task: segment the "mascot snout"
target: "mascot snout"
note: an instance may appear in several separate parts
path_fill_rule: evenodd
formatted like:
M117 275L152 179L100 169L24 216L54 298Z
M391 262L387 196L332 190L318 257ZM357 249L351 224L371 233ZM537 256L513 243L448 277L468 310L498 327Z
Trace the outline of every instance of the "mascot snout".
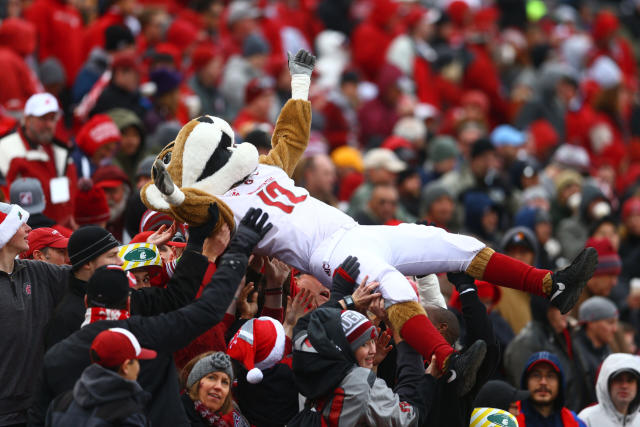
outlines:
M163 199L172 206L179 206L185 201L185 194L175 185L162 160L158 158L154 163L153 167L154 183L162 195Z

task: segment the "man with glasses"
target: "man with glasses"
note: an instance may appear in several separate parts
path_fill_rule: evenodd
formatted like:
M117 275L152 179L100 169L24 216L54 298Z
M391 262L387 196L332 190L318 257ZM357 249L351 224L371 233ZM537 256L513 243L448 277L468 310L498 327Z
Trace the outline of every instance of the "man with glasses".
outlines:
M60 115L60 110L58 102L54 96L48 93L38 93L30 97L25 104L24 113L21 125L16 131L0 139L0 178L5 177L7 186L18 177L32 177L38 179L42 185L46 201L46 207L43 214L62 225L70 226L73 216L73 201L75 197L77 174L71 158L69 145L55 137L55 131Z
M545 351L535 353L531 356L526 364L521 380L521 388L528 390L530 394L528 398L518 402L518 408L520 413L517 418L519 425L530 427L562 426L567 427L581 427L585 425L574 413L564 406L564 377L559 358L555 355Z

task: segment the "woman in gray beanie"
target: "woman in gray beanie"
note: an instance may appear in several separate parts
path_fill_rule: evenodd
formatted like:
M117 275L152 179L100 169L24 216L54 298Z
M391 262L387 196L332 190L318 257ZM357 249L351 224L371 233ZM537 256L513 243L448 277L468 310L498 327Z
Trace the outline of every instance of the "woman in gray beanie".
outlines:
M223 352L206 352L197 356L187 363L182 371L181 380L185 389L182 399L183 406L192 426L246 427L250 425L233 401L231 390L231 385L234 378L231 360L228 355Z

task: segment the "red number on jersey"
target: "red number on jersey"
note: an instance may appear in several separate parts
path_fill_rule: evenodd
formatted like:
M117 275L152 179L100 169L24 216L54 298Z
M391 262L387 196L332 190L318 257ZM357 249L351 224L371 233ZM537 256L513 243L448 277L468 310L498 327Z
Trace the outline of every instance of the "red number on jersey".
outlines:
M290 191L282 187L275 181L273 181L257 194L265 204L276 207L284 211L285 213L290 214L293 210L295 206L294 205L306 200L307 195L296 196ZM291 205L275 200L281 195L285 196L291 204Z

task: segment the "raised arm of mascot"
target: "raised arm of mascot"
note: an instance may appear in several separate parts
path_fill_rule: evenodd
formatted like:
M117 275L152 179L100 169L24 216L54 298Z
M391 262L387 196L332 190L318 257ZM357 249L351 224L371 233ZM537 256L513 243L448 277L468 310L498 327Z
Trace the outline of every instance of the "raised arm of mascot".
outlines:
M272 138L272 148L268 154L259 156L256 148L250 143L235 144L233 131L228 123L222 119L211 116L202 116L187 123L181 130L175 140L167 145L157 157L152 170L152 181L141 189L142 202L150 209L170 214L178 221L196 225L204 224L208 217L207 207L212 203L217 203L220 210L220 220L215 231L226 221L232 231L236 227L231 209L215 195L222 195L253 172L259 163L281 167L290 177L306 147L309 138L311 119L311 107L308 97L311 76L316 57L301 49L294 57L289 56L289 68L292 78L292 97L281 110Z

